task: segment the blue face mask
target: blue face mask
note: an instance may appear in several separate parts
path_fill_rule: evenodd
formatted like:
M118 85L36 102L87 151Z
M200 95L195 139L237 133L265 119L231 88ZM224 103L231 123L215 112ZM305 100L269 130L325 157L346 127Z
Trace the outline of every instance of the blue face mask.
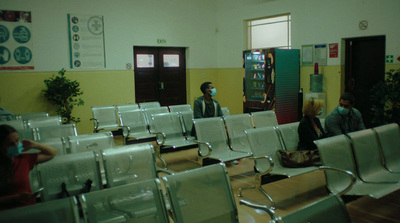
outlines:
M22 142L19 142L19 144L15 146L12 146L8 148L8 156L11 157L15 157L22 153L23 147L23 146Z
M211 95L212 97L216 96L217 92L216 88L212 88L211 91Z
M323 107L317 115L318 116L319 116L323 114Z
M349 109L343 108L339 106L338 107L338 111L341 115L345 115L349 114L350 110Z

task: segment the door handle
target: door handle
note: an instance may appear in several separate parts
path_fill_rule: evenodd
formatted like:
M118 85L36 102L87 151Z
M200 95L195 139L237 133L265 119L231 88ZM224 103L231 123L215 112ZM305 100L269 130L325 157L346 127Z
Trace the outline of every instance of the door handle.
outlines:
M164 83L162 82L160 82L160 89L163 90L164 90Z

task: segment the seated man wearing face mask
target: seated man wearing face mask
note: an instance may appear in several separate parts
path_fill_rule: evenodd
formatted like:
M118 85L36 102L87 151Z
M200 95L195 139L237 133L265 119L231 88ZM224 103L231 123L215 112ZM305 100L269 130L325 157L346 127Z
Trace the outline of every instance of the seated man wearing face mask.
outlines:
M354 102L355 100L353 95L349 93L344 93L340 98L339 102L339 106L338 106L326 116L325 123L325 129L327 132L328 136L333 136L357 131L365 129L362 119L361 113L354 107Z
M200 90L202 91L203 95L203 96L198 97L194 102L194 117L195 119L202 118L215 117L222 116L223 114L221 108L221 107L218 101L212 98L216 95L217 91L216 90L211 82L205 82L201 85Z

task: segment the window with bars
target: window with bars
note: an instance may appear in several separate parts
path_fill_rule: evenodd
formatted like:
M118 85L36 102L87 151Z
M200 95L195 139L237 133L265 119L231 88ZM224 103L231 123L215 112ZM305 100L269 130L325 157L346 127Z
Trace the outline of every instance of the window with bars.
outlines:
M273 48L280 48L291 49L291 14L282 15L258 19L246 20L247 28L247 49Z

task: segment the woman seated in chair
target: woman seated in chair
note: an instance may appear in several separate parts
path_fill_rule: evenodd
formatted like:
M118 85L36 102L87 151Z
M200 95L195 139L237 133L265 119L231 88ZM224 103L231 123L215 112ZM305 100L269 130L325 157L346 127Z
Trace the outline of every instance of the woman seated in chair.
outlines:
M315 117L323 113L323 104L324 102L320 99L315 98L311 97L305 100L303 107L303 117L300 122L298 128L298 133L299 137L298 150L316 150L317 146L312 141L319 139L326 137L326 134L324 130L318 117Z
M13 127L3 124L5 125L0 125L0 210L35 204L38 193L32 193L29 176L30 170L38 163L44 162L49 160L55 156L57 152L57 150L49 146L29 140L19 140L19 136L17 132ZM33 148L38 149L40 153L21 153Z

